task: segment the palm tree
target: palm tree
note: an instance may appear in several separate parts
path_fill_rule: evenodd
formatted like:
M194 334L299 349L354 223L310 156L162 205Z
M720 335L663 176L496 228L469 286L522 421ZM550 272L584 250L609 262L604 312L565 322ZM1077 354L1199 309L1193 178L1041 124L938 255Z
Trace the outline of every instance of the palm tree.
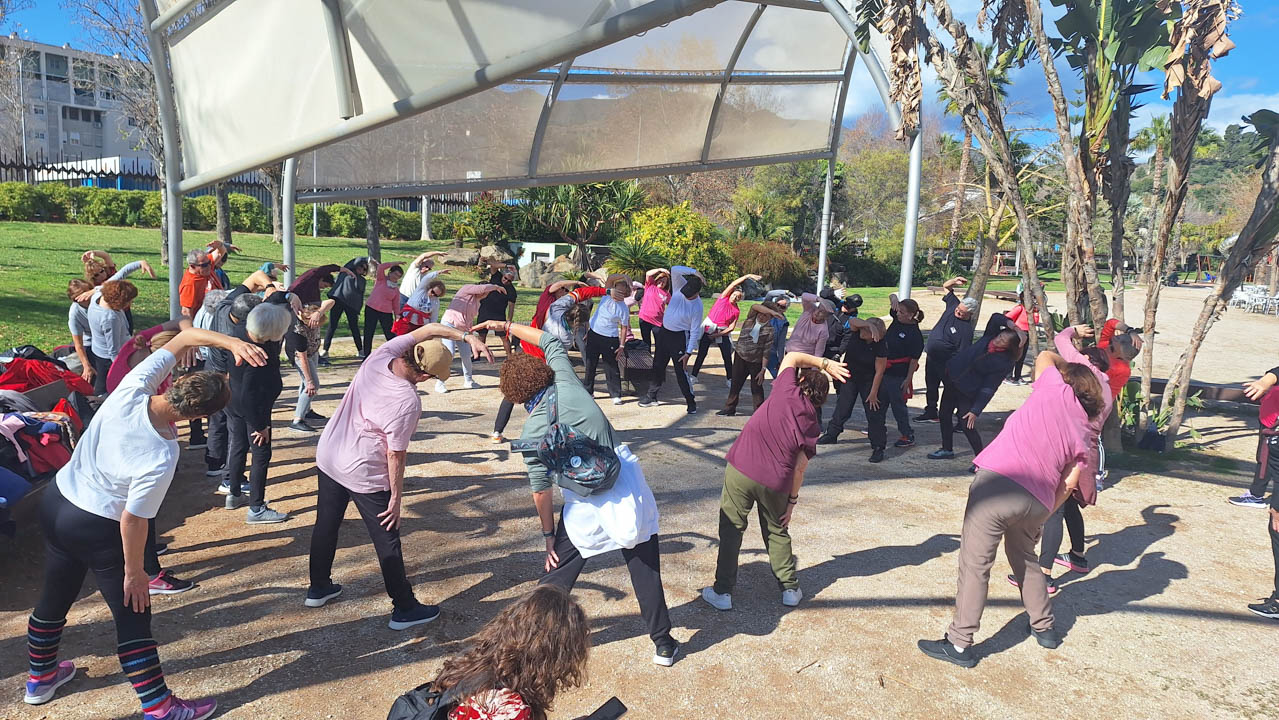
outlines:
M558 234L564 242L574 246L573 258L579 269L589 272L591 260L588 246L597 242L601 233L610 227L624 222L647 203L646 194L635 181L612 181L575 185L528 188L519 192L522 201L514 210L524 219Z
M973 146L973 137L971 131L965 126L959 167L956 176L951 225L945 261L948 266L953 262L958 240L966 192L966 183L969 171ZM1008 72L1011 56L996 56L992 46L977 43L981 55L985 58L992 91L1001 102L1007 95L1007 88L1010 83ZM963 113L959 103L943 87L938 90L938 100L944 105L944 114L957 117Z
M1170 138L1170 128L1167 115L1153 116L1150 125L1140 131L1133 138L1130 146L1133 151L1142 153L1152 151L1154 155L1151 161L1154 204L1156 208L1162 200L1161 193L1164 170L1165 154Z

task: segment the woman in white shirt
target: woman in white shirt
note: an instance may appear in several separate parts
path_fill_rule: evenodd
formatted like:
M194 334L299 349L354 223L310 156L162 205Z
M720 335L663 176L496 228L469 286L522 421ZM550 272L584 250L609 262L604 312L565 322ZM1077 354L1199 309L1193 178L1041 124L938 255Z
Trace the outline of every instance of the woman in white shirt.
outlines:
M633 292L630 278L619 273L608 276L605 286L609 293L601 298L590 320L586 338L584 357L585 369L584 387L593 396L596 375L600 359L603 358L606 383L614 405L622 404L622 386L619 359L624 350L625 342L631 339L630 320L631 307L626 302Z
M173 477L179 455L175 422L208 416L224 407L231 396L228 382L221 373L195 372L177 379L164 394L154 394L177 366L177 359L204 344L229 351L237 362L263 366L267 355L257 346L213 332L193 328L183 320L183 331L131 371L97 411L69 460L42 498L41 520L47 546L43 590L28 623L29 673L24 701L32 705L50 701L58 688L76 676L75 664L57 661L57 653L67 613L79 594L87 571L92 571L100 591L115 620L120 665L139 698L147 719L196 720L210 716L217 707L212 699L188 701L173 696L165 683L151 626L149 578L143 566L149 521L155 517Z

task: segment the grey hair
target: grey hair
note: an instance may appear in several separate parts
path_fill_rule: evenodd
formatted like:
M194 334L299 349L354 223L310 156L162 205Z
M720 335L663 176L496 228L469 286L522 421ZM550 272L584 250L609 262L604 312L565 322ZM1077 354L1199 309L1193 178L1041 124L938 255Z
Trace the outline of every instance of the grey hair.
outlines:
M255 294L249 293L243 293L234 300L231 305L230 312L231 317L237 321L244 321L255 307L264 301L261 297Z
M202 306L204 311L211 314L215 311L216 306L222 302L229 293L229 290L213 290L207 292Z
M978 306L978 302L976 298L970 297L965 297L959 303L969 312L975 312Z
M202 249L193 249L188 252L186 257L188 265L195 265L208 257L206 251Z
M246 322L246 330L250 337L258 342L276 342L281 340L291 324L293 316L286 306L273 303L261 303L249 313Z

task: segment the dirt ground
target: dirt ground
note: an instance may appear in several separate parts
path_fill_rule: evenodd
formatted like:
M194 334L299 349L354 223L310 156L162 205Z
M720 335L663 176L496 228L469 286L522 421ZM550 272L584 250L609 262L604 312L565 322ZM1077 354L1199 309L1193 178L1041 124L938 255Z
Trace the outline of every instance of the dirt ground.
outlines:
M976 646L979 666L966 670L923 657L914 641L942 636L951 615L969 452L950 462L925 459L939 437L936 424L916 428L920 445L870 466L860 410L837 446L823 447L811 466L792 528L805 600L797 609L783 608L756 531L748 531L733 612L717 613L697 597L713 576L723 457L746 418L715 417L726 390L713 352L700 389L702 413L686 417L681 404L604 406L622 436L639 455L661 508L664 587L683 654L673 668L657 668L620 558L604 556L588 567L574 593L590 615L594 632L588 685L562 694L552 717L577 718L617 694L638 718L1033 717L1048 709L1053 717L1264 718L1279 716L1279 672L1272 661L1275 622L1252 616L1243 606L1270 591L1271 569L1262 511L1233 507L1223 500L1247 485L1253 444L1249 410L1215 409L1191 419L1212 444L1186 461L1128 460L1086 515L1092 574L1066 576L1053 606L1066 642L1051 652L1027 637L1025 617L1001 556L991 573L990 600ZM159 522L172 551L161 559L172 572L200 583L191 593L155 599L154 629L170 686L182 696L215 695L223 718L383 718L394 696L430 678L447 656L503 605L531 587L540 573L541 545L521 461L487 439L498 402L495 365L479 365L480 390L424 395L424 414L409 457L404 544L409 575L421 600L442 605L441 621L399 633L386 629L389 606L366 532L352 508L343 529L333 578L346 586L343 597L321 610L303 608L315 486L313 436L283 430L291 411L292 389L281 398L269 501L293 517L281 526L246 526L241 511L225 511L197 451L186 452ZM43 551L37 526L28 517L0 564L0 719L137 717L137 702L118 670L111 618L91 582L70 614L61 657L79 662L83 673L45 707L24 707L19 696L25 670L25 623L39 589ZM1279 319L1231 310L1214 330L1194 374L1197 380L1227 384L1258 376L1279 357ZM1200 305L1204 290L1165 289L1157 372L1170 366ZM1029 389L1003 385L979 427L988 440ZM346 360L325 373L318 409L330 415L355 364ZM941 303L926 293L919 297L932 325ZM507 434L517 435L523 414L518 411Z

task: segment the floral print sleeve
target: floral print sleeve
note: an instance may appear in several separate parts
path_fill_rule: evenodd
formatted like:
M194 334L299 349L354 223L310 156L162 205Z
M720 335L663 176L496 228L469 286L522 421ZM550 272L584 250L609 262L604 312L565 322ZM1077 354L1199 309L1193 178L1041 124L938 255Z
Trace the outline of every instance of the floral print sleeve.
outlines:
M449 714L449 720L531 720L532 713L519 694L507 689L497 689L468 698Z

